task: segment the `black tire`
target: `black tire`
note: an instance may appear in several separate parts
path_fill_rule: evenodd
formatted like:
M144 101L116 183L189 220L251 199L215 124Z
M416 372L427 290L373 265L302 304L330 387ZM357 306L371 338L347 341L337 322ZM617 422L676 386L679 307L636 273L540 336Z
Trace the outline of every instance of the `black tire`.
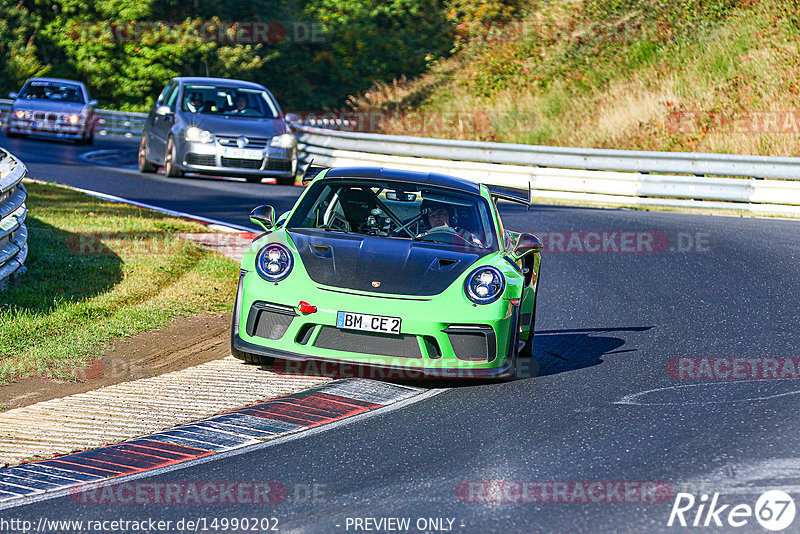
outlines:
M86 137L84 143L85 145L89 146L93 145L94 141L94 135L95 134L91 133L87 136Z
M158 166L149 161L146 157L146 139L143 134L140 144L138 152L138 165L140 173L154 173L158 170Z
M176 155L173 138L171 135L167 142L164 167L165 169L165 176L173 178L183 177L183 171L176 167L174 162Z
M12 132L8 130L6 132L6 136L9 138L21 138L25 136L22 134Z
M245 178L248 183L261 183L263 177L259 176L246 176Z
M537 276L536 291L534 299L534 305L532 311L531 322L529 328L529 335L524 347L520 352L520 356L527 358L533 357L533 346L536 317L536 311L538 296L539 276Z

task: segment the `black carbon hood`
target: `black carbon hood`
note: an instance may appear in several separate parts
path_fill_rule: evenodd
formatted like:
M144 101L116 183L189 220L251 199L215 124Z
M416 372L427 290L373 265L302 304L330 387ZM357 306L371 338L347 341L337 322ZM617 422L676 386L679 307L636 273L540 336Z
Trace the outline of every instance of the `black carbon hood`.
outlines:
M334 287L366 291L383 294L397 294L419 296L429 296L439 294L449 287L462 273L484 254L480 251L443 246L426 242L334 233L321 234L317 231L292 230L289 234L296 246L309 277L316 283Z

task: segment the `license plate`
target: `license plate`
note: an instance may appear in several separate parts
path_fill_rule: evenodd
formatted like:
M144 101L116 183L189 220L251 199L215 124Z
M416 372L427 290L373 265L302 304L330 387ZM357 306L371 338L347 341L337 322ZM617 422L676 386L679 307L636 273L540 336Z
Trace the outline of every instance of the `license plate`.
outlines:
M225 157L234 158L260 160L263 158L263 153L261 150L251 149L244 149L238 148L224 147L222 155Z
M401 322L401 318L346 312L340 311L337 315L337 327L344 329L351 329L394 334L400 334Z
M54 128L55 124L52 122L50 122L42 120L37 120L35 123L35 127L38 129L50 129Z

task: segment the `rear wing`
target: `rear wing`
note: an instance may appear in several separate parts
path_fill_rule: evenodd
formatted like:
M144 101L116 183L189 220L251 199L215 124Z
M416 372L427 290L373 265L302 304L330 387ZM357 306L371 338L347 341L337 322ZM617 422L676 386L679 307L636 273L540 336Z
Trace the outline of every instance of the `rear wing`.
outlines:
M302 177L302 183L306 184L312 181L317 175L326 170L330 167L320 166L313 166L313 158L307 166Z
M530 209L532 202L531 198L532 198L530 182L529 181L527 194L521 190L500 186L485 184L492 198L496 200L499 199L522 204Z

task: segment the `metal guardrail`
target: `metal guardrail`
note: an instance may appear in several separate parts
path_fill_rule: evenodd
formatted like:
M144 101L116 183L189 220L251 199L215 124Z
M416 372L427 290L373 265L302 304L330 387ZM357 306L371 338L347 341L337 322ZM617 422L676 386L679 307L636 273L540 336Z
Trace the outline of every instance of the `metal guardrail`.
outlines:
M698 153L611 150L466 141L339 131L350 126L343 120L322 118L305 120L303 126L295 126L302 160L330 166L365 165L444 173L493 184L526 189L531 186L537 198L570 201L586 201L608 205L686 207L776 215L800 216L800 158ZM97 133L101 135L123 135L128 137L140 135L147 114L97 109L100 118ZM11 100L0 100L0 123L6 114Z
M24 223L26 218L27 212L25 204L26 196L26 189L21 182L27 171L25 165L12 155L0 148L0 286L4 285L11 277L24 271L24 262L28 254L27 235L27 229Z
M614 205L685 207L775 215L800 215L800 158L693 153L655 152L572 148L464 141L337 131L308 127L296 127L302 159L329 166L378 166L449 174L486 183L528 190L529 183L536 198L556 200L585 201Z

